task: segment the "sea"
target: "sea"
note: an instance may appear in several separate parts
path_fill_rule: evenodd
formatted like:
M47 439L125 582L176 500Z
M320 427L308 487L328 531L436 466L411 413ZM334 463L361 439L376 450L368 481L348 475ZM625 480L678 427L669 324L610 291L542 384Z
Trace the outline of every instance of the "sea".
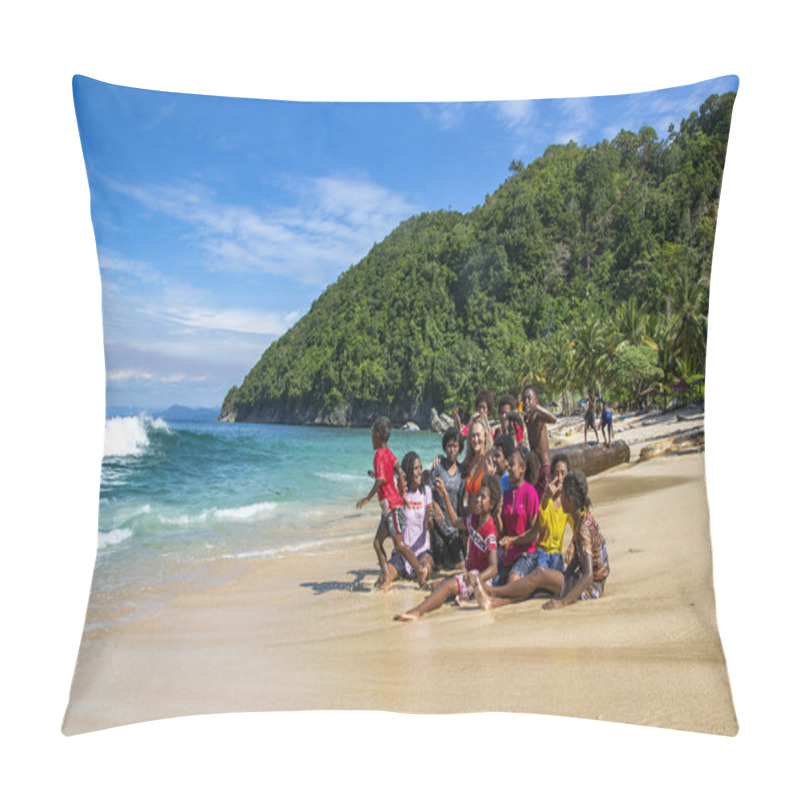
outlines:
M369 531L380 515L376 497L359 512L354 505L370 490L373 453L370 430L281 425L209 422L171 422L144 414L106 419L100 491L97 553L86 629L101 630L137 614L149 612L181 585L208 586L260 560L312 554L363 539L365 564L373 560ZM441 450L441 436L427 432L394 429L388 445L400 460L407 451L416 451L427 466Z

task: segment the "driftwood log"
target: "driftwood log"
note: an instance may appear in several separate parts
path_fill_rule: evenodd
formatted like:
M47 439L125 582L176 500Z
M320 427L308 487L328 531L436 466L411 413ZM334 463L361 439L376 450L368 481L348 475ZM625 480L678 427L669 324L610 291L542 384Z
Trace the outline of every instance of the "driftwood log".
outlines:
M556 455L566 455L569 460L570 469L580 469L588 476L594 475L612 467L630 461L630 448L623 440L615 440L607 447L601 443L593 446L585 445L571 445L550 450L551 462Z

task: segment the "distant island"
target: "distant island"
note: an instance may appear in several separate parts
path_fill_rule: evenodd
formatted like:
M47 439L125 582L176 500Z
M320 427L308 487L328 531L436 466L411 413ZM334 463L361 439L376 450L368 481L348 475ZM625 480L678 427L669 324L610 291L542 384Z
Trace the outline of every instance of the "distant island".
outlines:
M670 403L676 391L702 396L711 259L734 94L712 95L662 141L650 126L593 145L555 144L529 165L512 160L508 179L471 212L433 211L406 220L323 292L306 315L266 350L239 387L230 388L218 418L223 421L366 426L379 414L428 428L435 409L450 411L455 404L470 411L478 388L517 393L528 381L539 384L544 401L554 401L566 412L591 386L616 403Z
M153 418L160 418L167 422L207 422L216 421L219 415L219 409L213 408L192 408L180 405L173 405L164 410L130 406L109 406L106 410L106 418L134 416L145 414Z

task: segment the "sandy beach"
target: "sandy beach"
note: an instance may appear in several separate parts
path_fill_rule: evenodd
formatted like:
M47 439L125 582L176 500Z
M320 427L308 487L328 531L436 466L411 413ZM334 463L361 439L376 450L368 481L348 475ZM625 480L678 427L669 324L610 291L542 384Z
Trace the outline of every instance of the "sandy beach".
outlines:
M189 584L170 594L156 613L84 638L63 729L67 735L159 718L232 711L358 709L421 713L501 711L573 716L728 735L738 732L723 652L716 625L703 452L689 452L623 465L589 479L594 511L608 542L611 573L603 599L551 612L541 611L542 598L491 611L448 605L413 624L394 623L392 615L417 604L424 595L414 584L400 582L388 594L371 591L378 574L371 547L374 513L353 515L353 540L324 551L259 561L245 570L221 561L218 585L200 590ZM628 431L634 453L645 443L665 439L699 422L662 417L656 425L640 425ZM507 675L527 676L529 690L508 687Z

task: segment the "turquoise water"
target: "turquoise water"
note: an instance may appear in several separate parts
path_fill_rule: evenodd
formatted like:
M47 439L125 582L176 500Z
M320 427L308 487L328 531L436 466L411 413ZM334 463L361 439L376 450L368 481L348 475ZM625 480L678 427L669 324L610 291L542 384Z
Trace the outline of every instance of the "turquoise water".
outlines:
M378 520L379 510L376 498L360 512L354 506L373 484L366 472L372 467L373 453L369 430L219 423L169 423L144 416L107 419L101 476L98 547L93 589L107 597L122 590L133 590L143 596L149 589L180 580L204 568L205 576L213 574L207 567L223 559L239 559L244 565L254 559L279 558L298 552L308 552L364 532L363 518ZM418 452L426 466L440 451L441 437L430 433L394 430L389 445L399 460L409 449ZM371 561L371 545L365 545L365 561Z

